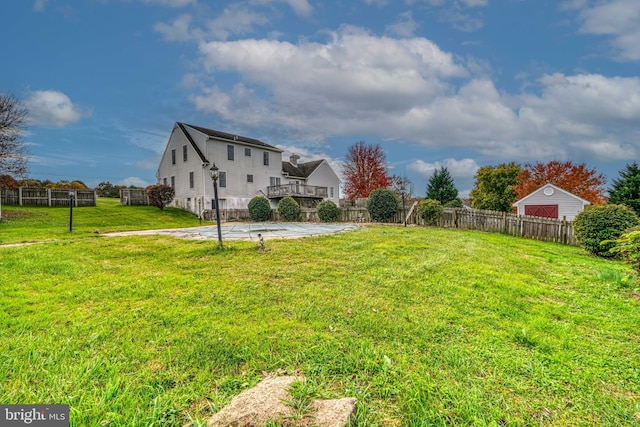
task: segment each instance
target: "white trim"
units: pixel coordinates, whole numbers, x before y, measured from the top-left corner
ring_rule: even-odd
[[[590,205],[592,203],[575,195],[561,188],[549,183],[547,183],[542,187],[532,192],[526,196],[519,200],[513,203],[512,206],[516,207],[523,202],[542,190],[543,192],[545,188],[551,188],[581,201],[583,206]]]

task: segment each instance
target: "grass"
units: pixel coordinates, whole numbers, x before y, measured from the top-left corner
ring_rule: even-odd
[[[197,216],[183,210],[168,207],[161,210],[156,207],[146,206],[121,206],[119,199],[97,198],[97,207],[73,207],[73,232],[69,232],[70,213],[68,208],[59,207],[55,208],[2,206],[2,222],[0,222],[0,244],[47,240],[94,237],[101,232],[138,230],[145,229],[190,227],[199,225]]]
[[[263,372],[301,373],[309,381],[295,389],[292,403],[304,410],[309,397],[357,397],[356,426],[540,425],[551,426],[637,426],[640,413],[640,303],[630,268],[621,263],[593,258],[577,248],[526,240],[502,235],[427,228],[377,226],[329,236],[267,242],[268,251],[259,251],[252,242],[227,242],[221,251],[215,242],[182,240],[161,236],[102,237],[91,232],[96,228],[108,230],[185,225],[196,220],[177,211],[101,205],[102,215],[95,214],[73,233],[57,231],[58,223],[26,225],[22,222],[57,214],[57,209],[20,209],[30,214],[0,223],[2,242],[55,239],[32,245],[0,248],[0,400],[4,403],[70,403],[72,425],[147,426],[200,425],[241,391],[258,383]]]

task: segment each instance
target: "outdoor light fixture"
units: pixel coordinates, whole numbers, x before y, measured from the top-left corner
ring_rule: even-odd
[[[406,218],[405,201],[405,197],[406,185],[403,178],[401,184],[401,188],[400,186],[402,201],[402,207],[403,217],[404,227],[406,227]]]
[[[214,200],[217,226],[218,240],[220,247],[222,247],[222,242],[221,229],[219,208],[218,193],[217,187],[217,183],[219,176],[219,171],[218,166],[217,168],[214,162],[210,170],[210,175],[213,181],[214,193]]]
[[[69,193],[69,205],[70,209],[69,226],[69,231],[72,232],[73,216],[73,206],[74,192],[70,190]]]

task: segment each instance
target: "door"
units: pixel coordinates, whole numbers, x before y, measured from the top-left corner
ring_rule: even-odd
[[[544,217],[549,218],[558,219],[558,205],[525,205],[525,215],[529,216]]]

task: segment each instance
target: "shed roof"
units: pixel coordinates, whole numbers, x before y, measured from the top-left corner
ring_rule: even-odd
[[[578,196],[550,183],[548,183],[536,190],[519,200],[513,203],[512,206],[517,206],[531,197],[537,193],[543,191],[547,188],[552,188],[569,196],[581,201],[585,205],[590,205],[590,202]]]

